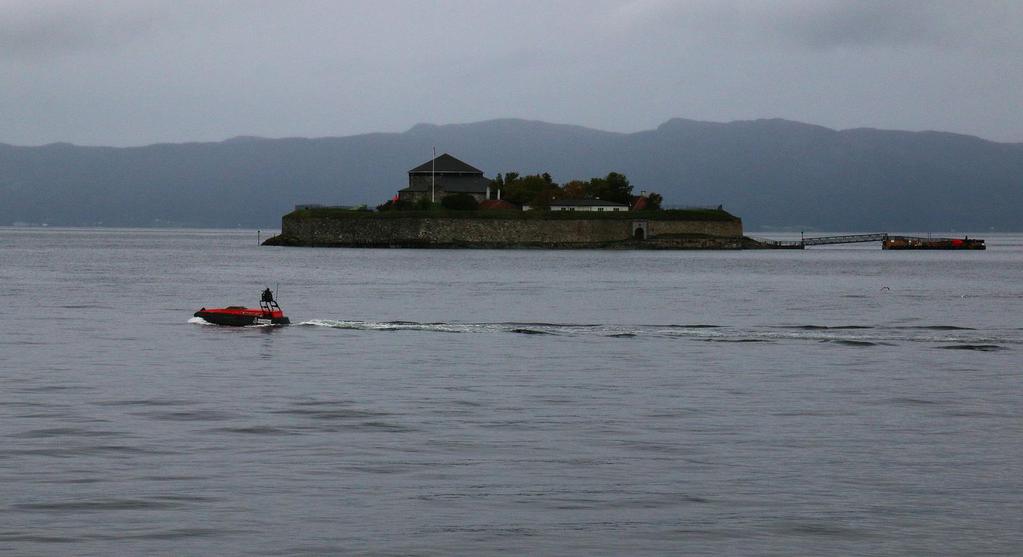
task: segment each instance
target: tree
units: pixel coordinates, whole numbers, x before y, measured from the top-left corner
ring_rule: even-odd
[[[561,189],[560,199],[582,199],[586,197],[587,189],[587,183],[579,180],[572,180],[564,185]]]
[[[650,192],[647,196],[647,204],[646,209],[651,210],[660,210],[662,207],[663,197],[659,194],[655,192]]]
[[[612,172],[603,178],[592,178],[586,186],[586,197],[593,199],[598,199],[617,202],[625,204],[629,204],[631,197],[632,187],[628,179],[625,175],[616,172]]]
[[[451,210],[477,210],[479,205],[474,196],[466,193],[458,193],[445,196],[441,201],[441,205],[446,209]]]
[[[557,197],[560,193],[560,190],[556,188],[545,188],[537,193],[529,200],[528,205],[535,209],[549,209],[551,204]]]
[[[410,201],[402,199],[391,199],[385,203],[377,206],[376,210],[380,212],[395,210],[398,211],[413,209],[413,203]]]
[[[632,187],[628,179],[625,175],[614,172],[610,172],[605,179],[609,192],[607,200],[628,204],[631,198]]]
[[[417,210],[426,211],[431,210],[435,208],[437,204],[432,202],[429,198],[424,197],[415,202],[414,207]]]
[[[532,205],[536,202],[543,204],[544,199],[548,206],[550,201],[560,191],[550,178],[550,175],[532,175],[521,177],[516,173],[508,172],[506,176],[502,197],[511,202],[519,204],[528,204]]]

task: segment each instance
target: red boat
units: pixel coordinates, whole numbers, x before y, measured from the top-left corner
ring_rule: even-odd
[[[280,307],[274,298],[273,292],[268,288],[263,291],[260,300],[259,308],[248,308],[240,306],[228,306],[224,308],[218,308],[208,309],[204,307],[195,312],[194,317],[198,317],[210,323],[219,325],[232,326],[267,325],[285,325],[290,324],[290,319],[284,315]]]

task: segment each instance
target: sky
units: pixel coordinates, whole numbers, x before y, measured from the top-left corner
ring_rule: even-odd
[[[0,0],[0,142],[21,145],[69,142],[85,145],[131,146],[162,142],[217,141],[236,136],[316,137],[404,131],[418,123],[464,123],[500,118],[522,118],[623,132],[651,129],[673,117],[722,122],[761,118],[785,118],[840,129],[863,127],[960,132],[998,141],[1023,143],[1023,0],[537,0],[373,0]]]

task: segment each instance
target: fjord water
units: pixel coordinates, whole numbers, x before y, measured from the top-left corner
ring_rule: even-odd
[[[7,229],[0,229],[0,277],[4,295],[0,350],[0,554],[33,555],[608,554],[631,555],[1010,555],[1023,553],[1023,236],[989,235],[987,252],[883,252],[877,245],[812,250],[730,252],[389,250],[271,248],[257,246],[253,231]],[[279,301],[295,326],[232,329],[205,325],[190,317],[200,306],[255,305],[262,287],[279,284]]]

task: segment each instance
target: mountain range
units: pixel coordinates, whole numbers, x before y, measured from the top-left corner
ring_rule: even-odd
[[[377,133],[342,137],[273,139],[240,137],[213,143],[158,144],[124,148],[79,146],[63,143],[29,147],[0,144],[0,226],[20,223],[81,226],[176,226],[269,228],[279,226],[281,216],[298,204],[316,203],[334,205],[381,204],[407,185],[407,171],[444,151],[484,171],[490,177],[511,171],[527,174],[549,172],[558,182],[602,176],[612,171],[626,174],[636,190],[658,191],[668,206],[722,206],[743,219],[747,230],[778,229],[817,231],[1023,231],[1023,143],[998,143],[960,134],[866,129],[839,130],[779,119],[715,123],[672,118],[654,130],[619,134],[577,126],[506,119],[467,124],[440,125],[420,124],[402,133]]]

